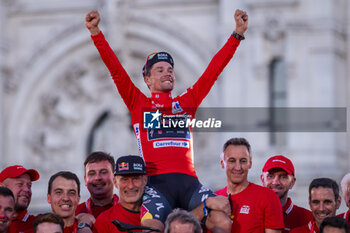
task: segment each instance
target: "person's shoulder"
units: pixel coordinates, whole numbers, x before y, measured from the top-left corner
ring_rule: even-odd
[[[250,183],[248,187],[251,191],[252,190],[264,193],[270,195],[271,193],[275,194],[274,191],[268,188],[264,187],[260,185],[258,185],[254,183]]]
[[[308,225],[306,224],[304,225],[303,225],[299,227],[294,228],[289,232],[292,233],[307,233],[309,232]]]
[[[86,202],[82,202],[84,203],[80,203],[77,207],[75,213],[75,215],[77,215],[81,213],[87,213],[86,204]]]
[[[219,190],[215,191],[215,194],[225,196],[227,196],[227,186]]]
[[[310,214],[312,217],[312,212],[309,210],[300,206],[293,204],[294,205],[293,210],[295,208],[296,211],[301,212],[308,214]]]

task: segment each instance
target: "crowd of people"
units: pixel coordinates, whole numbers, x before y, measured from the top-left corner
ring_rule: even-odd
[[[85,18],[85,24],[95,45],[132,117],[132,123],[140,155],[131,155],[121,156],[115,161],[114,157],[106,152],[98,151],[89,154],[84,163],[84,182],[90,194],[90,198],[80,204],[80,181],[76,174],[69,171],[61,171],[52,175],[48,182],[47,201],[51,206],[52,212],[34,216],[29,214],[27,210],[31,200],[31,184],[40,177],[36,170],[17,165],[6,167],[0,174],[0,233],[4,232],[89,233],[121,232],[123,227],[117,227],[114,220],[133,225],[147,227],[166,233],[197,233],[205,231],[216,233],[243,232],[264,232],[268,233],[289,232],[342,232],[349,233],[350,195],[350,173],[343,177],[341,186],[345,202],[349,208],[348,212],[335,216],[341,202],[338,184],[330,178],[317,178],[312,181],[309,188],[309,199],[310,211],[294,204],[288,194],[296,182],[295,169],[290,159],[281,155],[274,156],[268,159],[262,169],[261,180],[262,186],[248,181],[248,173],[252,165],[252,156],[250,143],[245,138],[231,138],[224,143],[220,159],[222,167],[226,174],[227,186],[215,192],[202,185],[199,181],[194,169],[192,144],[193,136],[191,127],[185,130],[176,128],[165,130],[144,124],[144,112],[151,113],[154,120],[162,114],[167,115],[186,116],[193,120],[197,109],[235,53],[242,40],[248,27],[248,16],[245,11],[235,10],[234,17],[236,27],[223,46],[212,59],[207,68],[194,85],[174,99],[171,94],[175,84],[174,61],[171,55],[166,52],[153,53],[148,56],[141,72],[152,96],[147,98],[133,83],[99,28],[100,16],[97,11],[90,11]],[[119,196],[113,193],[114,186],[119,190]]]

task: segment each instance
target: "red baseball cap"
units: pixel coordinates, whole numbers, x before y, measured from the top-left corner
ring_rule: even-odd
[[[14,165],[12,166],[6,167],[5,169],[1,171],[0,176],[0,182],[2,182],[7,178],[15,178],[20,176],[25,173],[27,173],[30,177],[31,181],[35,181],[39,179],[39,174],[36,170],[32,169],[27,169],[20,165]]]
[[[289,174],[294,175],[295,173],[294,167],[290,159],[286,158],[287,157],[280,155],[276,155],[278,156],[274,156],[268,159],[264,166],[262,170],[264,172],[266,172],[273,168],[280,168],[287,172]]]

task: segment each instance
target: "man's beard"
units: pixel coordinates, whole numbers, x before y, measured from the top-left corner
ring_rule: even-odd
[[[27,209],[28,206],[26,205],[16,203],[15,205],[15,209],[17,213],[21,212]]]

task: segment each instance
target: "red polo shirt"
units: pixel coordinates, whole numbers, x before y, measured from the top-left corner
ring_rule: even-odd
[[[306,224],[311,220],[313,219],[313,217],[312,212],[308,210],[293,204],[292,200],[289,197],[286,204],[283,208],[283,218],[285,227],[283,231],[281,232],[286,233],[290,232],[291,229],[302,226]]]
[[[31,215],[30,216],[27,210],[24,210],[14,218],[13,217],[12,222],[8,230],[8,233],[33,233],[33,223],[37,216]]]

